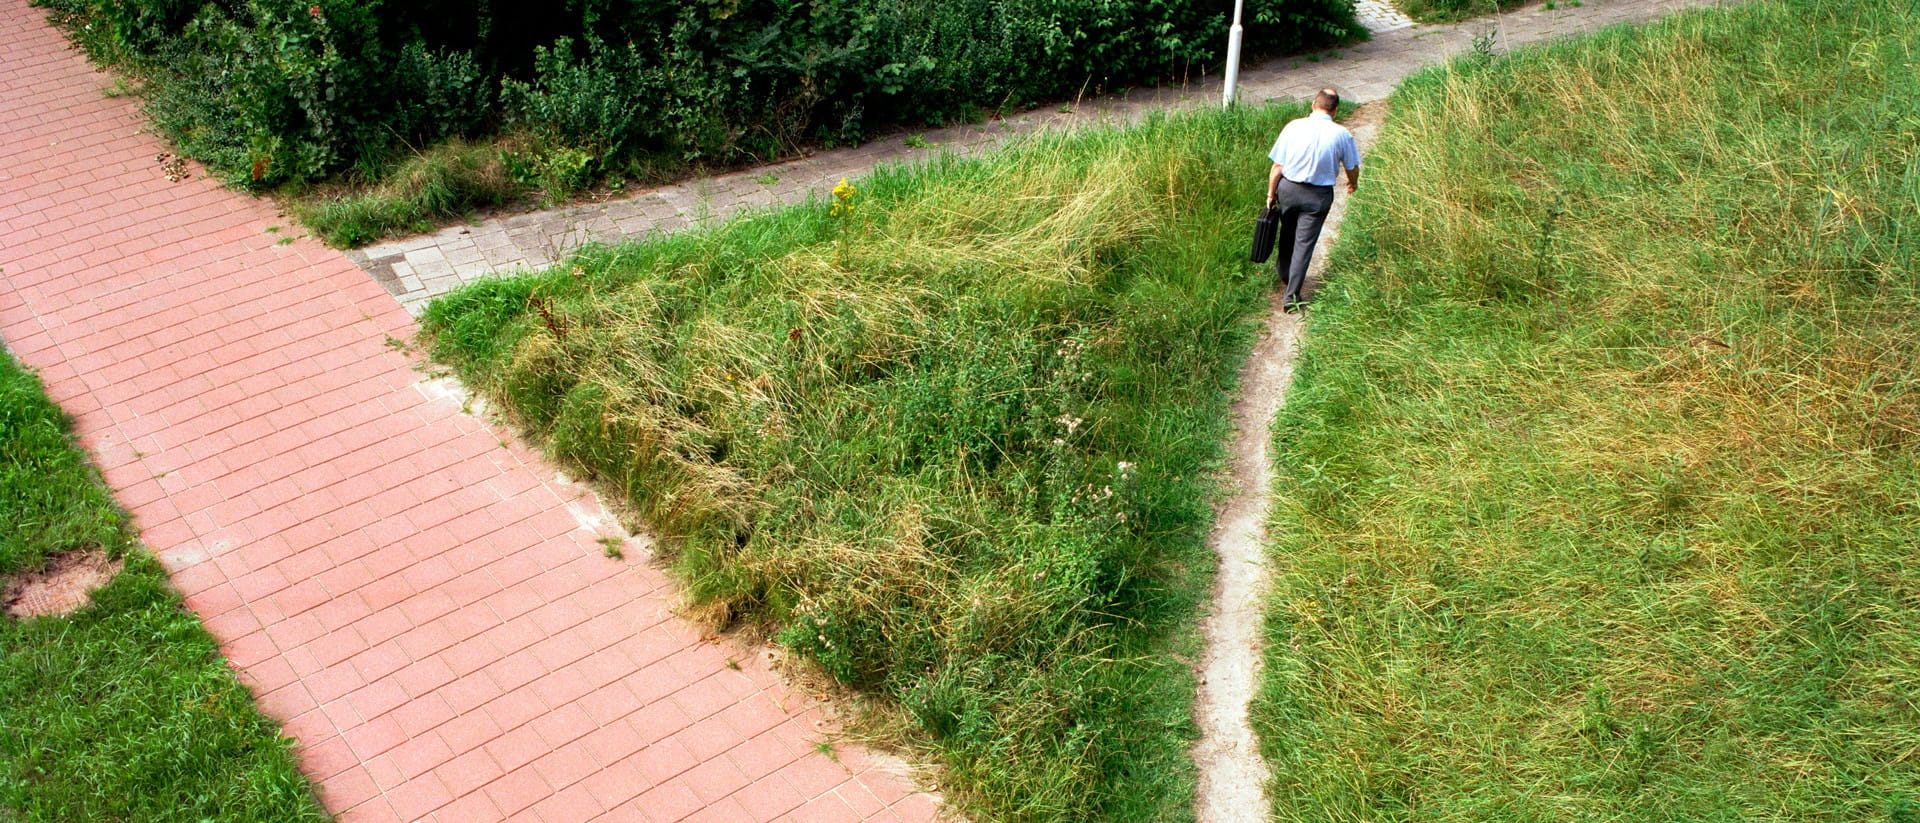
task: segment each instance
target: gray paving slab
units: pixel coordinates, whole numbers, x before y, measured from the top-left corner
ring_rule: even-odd
[[[483,262],[485,258],[484,254],[477,245],[470,240],[463,239],[463,241],[450,247],[442,247],[446,260],[457,270],[463,270]]]
[[[893,135],[856,147],[823,151],[751,169],[649,189],[634,189],[619,199],[494,218],[473,226],[453,226],[429,234],[377,243],[348,255],[416,316],[432,298],[477,279],[550,265],[587,244],[616,242],[681,230],[750,210],[822,198],[841,179],[857,180],[882,164],[923,162],[944,152],[971,155],[994,150],[1013,136],[1098,124],[1132,122],[1153,111],[1219,105],[1220,80],[1210,77],[1189,84],[1130,89],[980,124],[964,124]],[[1499,15],[1448,25],[1416,25],[1380,0],[1359,0],[1359,18],[1375,32],[1372,40],[1315,54],[1282,57],[1242,68],[1239,99],[1244,102],[1299,100],[1328,85],[1359,103],[1384,98],[1406,75],[1471,48],[1475,39],[1491,33],[1498,51],[1562,36],[1651,19],[1686,8],[1724,4],[1725,0],[1588,0],[1578,7],[1533,5]],[[905,146],[907,134],[918,134],[930,148]]]
[[[642,202],[636,198],[608,202],[602,211],[609,221],[617,223],[623,220],[642,217]]]

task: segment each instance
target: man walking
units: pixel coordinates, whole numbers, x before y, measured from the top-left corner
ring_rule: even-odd
[[[1311,257],[1324,221],[1334,201],[1334,186],[1343,167],[1346,173],[1348,194],[1356,192],[1361,158],[1352,133],[1331,119],[1340,101],[1336,91],[1324,88],[1314,97],[1312,114],[1286,124],[1268,155],[1273,164],[1269,175],[1267,205],[1282,209],[1278,238],[1282,244],[1292,241],[1291,254],[1275,254],[1276,273],[1285,280],[1284,309],[1291,313],[1301,306],[1301,292]]]

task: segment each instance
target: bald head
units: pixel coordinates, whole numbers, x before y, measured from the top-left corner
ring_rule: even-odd
[[[1315,95],[1312,105],[1315,109],[1326,112],[1330,115],[1334,114],[1340,102],[1339,94],[1333,88],[1324,88]]]

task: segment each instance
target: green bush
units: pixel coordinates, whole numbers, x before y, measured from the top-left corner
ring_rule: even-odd
[[[393,98],[393,128],[397,133],[419,139],[435,141],[473,132],[486,120],[493,105],[495,83],[471,53],[464,51],[432,51],[424,42],[414,41],[405,45],[398,54],[395,76],[398,88]]]
[[[234,184],[256,188],[320,179],[353,168],[372,178],[409,152],[450,136],[475,135],[506,125],[530,131],[551,148],[586,151],[602,170],[650,153],[720,163],[778,155],[804,143],[856,141],[874,125],[970,117],[979,109],[1023,105],[1088,89],[1203,74],[1219,59],[1227,10],[1211,0],[703,0],[686,3],[620,3],[580,0],[563,10],[519,0],[439,0],[385,5],[339,0],[35,0],[55,10],[96,57],[120,63],[149,79],[153,120],[183,148]],[[1350,0],[1252,0],[1248,11],[1250,52],[1272,53],[1359,35]]]
[[[587,39],[585,57],[576,56],[572,39],[563,38],[551,47],[536,48],[536,81],[530,84],[509,79],[502,81],[503,100],[512,122],[524,126],[531,134],[546,141],[591,150],[602,156],[618,156],[636,136],[655,134],[643,117],[653,105],[647,101],[667,93],[656,71],[649,71],[635,45],[612,49],[597,39]]]

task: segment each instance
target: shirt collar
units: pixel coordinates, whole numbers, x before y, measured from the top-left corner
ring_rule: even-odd
[[[1324,112],[1317,109],[1315,109],[1310,112],[1310,117],[1331,121],[1331,116]]]

